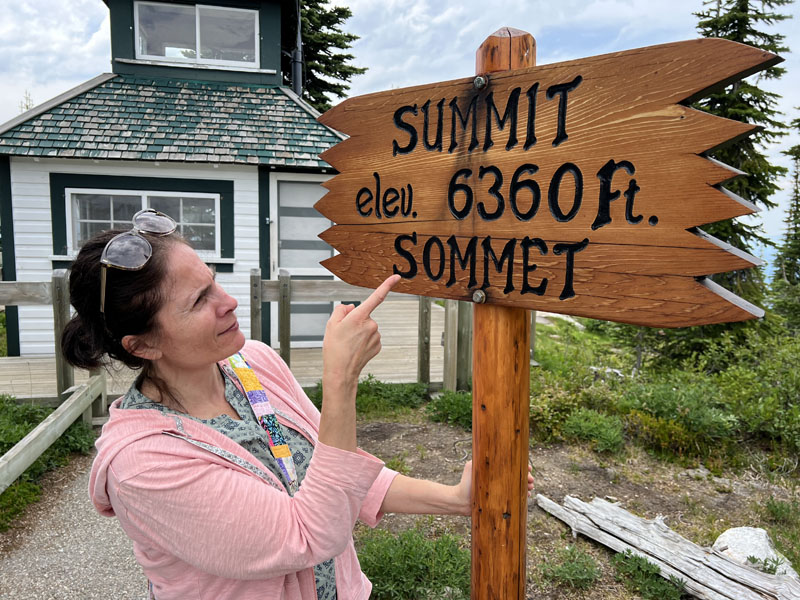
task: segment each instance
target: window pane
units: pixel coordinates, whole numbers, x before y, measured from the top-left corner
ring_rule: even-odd
[[[111,217],[110,210],[110,196],[106,194],[73,194],[73,198],[77,201],[78,215],[78,220],[100,220],[109,221]]]
[[[129,196],[115,195],[111,197],[113,205],[113,219],[115,228],[120,228],[127,229],[131,227],[131,221],[135,213],[142,209],[142,204],[141,196]]]
[[[195,8],[191,6],[184,6],[165,4],[150,4],[138,3],[139,53],[143,55],[182,59],[196,59],[196,31]]]
[[[180,222],[181,218],[180,205],[180,198],[175,196],[149,196],[148,201],[149,207],[159,211],[173,218],[176,222]]]
[[[215,200],[212,198],[190,198],[183,198],[183,221],[186,223],[200,223],[215,224]]]
[[[195,225],[187,225],[182,227],[182,233],[184,237],[195,250],[204,250],[215,251],[215,238],[213,226]]]
[[[79,225],[79,238],[77,241],[77,248],[80,248],[91,237],[103,231],[111,228],[110,222],[81,222]]]
[[[256,63],[256,42],[255,38],[256,18],[256,11],[232,10],[202,7],[198,7],[200,35],[200,51],[202,59],[232,61]]]

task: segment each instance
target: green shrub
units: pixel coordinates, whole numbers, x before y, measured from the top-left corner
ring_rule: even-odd
[[[592,556],[572,545],[557,551],[554,562],[546,561],[541,565],[541,572],[543,577],[560,585],[578,589],[588,589],[601,575],[600,567]]]
[[[0,495],[0,531],[5,530],[15,516],[21,512],[26,505],[38,500],[39,487],[34,483],[46,472],[67,464],[70,454],[76,452],[87,453],[91,448],[95,439],[92,429],[79,420],[68,428],[66,432],[25,471],[16,482]],[[51,413],[53,409],[39,406],[19,404],[10,396],[0,394],[0,456],[9,450]]]
[[[627,433],[643,446],[661,455],[669,455],[686,456],[689,452],[692,442],[692,436],[682,424],[670,419],[656,417],[638,410],[633,410],[624,417]]]
[[[654,381],[644,381],[633,384],[626,389],[616,404],[615,410],[622,415],[631,415],[628,422],[633,424],[632,433],[638,436],[644,445],[660,450],[673,450],[681,454],[685,453],[700,456],[706,456],[724,451],[727,444],[733,443],[739,421],[723,404],[719,391],[711,379],[696,373],[686,373],[675,371]],[[668,443],[668,434],[680,434],[675,443]],[[648,414],[652,419],[643,416]]]
[[[395,384],[382,382],[370,374],[367,378],[359,382],[356,401],[356,410],[358,415],[365,418],[383,418],[400,416],[420,407],[427,401],[427,385],[420,383]],[[317,407],[321,409],[323,394],[321,381],[316,387],[306,390],[310,399]]]
[[[472,427],[472,394],[469,392],[444,390],[439,396],[433,398],[426,408],[429,418],[435,422],[442,422],[461,427],[466,430],[471,431]]]
[[[446,533],[431,540],[420,529],[410,529],[395,535],[383,530],[370,530],[358,536],[357,545],[361,568],[373,583],[372,598],[376,600],[424,600],[440,598],[469,598],[470,588],[470,553],[460,538]]]
[[[575,439],[590,442],[595,450],[601,453],[619,453],[624,447],[623,424],[619,417],[606,415],[591,409],[581,408],[569,416],[564,423],[563,430],[565,436],[569,439]]]
[[[611,561],[617,573],[617,580],[623,582],[626,588],[639,594],[643,600],[680,600],[684,593],[684,582],[673,577],[668,581],[661,577],[659,568],[640,556],[632,554],[629,549],[623,553],[619,553],[613,556]]]

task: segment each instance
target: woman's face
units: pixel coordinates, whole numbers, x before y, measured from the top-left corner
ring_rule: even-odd
[[[158,329],[154,345],[161,353],[158,363],[173,368],[196,369],[227,358],[241,349],[245,341],[234,312],[238,303],[217,284],[211,271],[190,247],[182,243],[168,245],[167,270],[164,286],[165,301],[156,316]]]

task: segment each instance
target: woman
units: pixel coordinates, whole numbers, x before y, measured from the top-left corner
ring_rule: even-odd
[[[323,406],[321,416],[280,358],[268,346],[244,339],[234,312],[238,303],[215,282],[213,274],[175,230],[173,220],[153,210],[137,212],[131,232],[103,232],[84,244],[71,269],[70,298],[76,312],[61,338],[64,356],[76,367],[93,368],[113,358],[142,371],[126,395],[112,404],[108,423],[104,426],[91,474],[90,494],[99,513],[117,518],[133,542],[135,554],[151,584],[151,595],[158,599],[365,599],[372,585],[360,571],[351,531],[357,518],[374,527],[384,512],[469,514],[471,467],[468,463],[457,486],[447,486],[398,475],[356,446],[355,397],[360,370],[380,349],[380,336],[370,314],[385,298],[398,276],[389,277],[361,306],[336,306],[326,328],[323,349]]]

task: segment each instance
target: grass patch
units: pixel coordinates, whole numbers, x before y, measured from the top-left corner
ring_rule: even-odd
[[[575,439],[589,442],[596,451],[602,453],[618,454],[623,450],[625,442],[623,431],[623,424],[619,417],[611,415],[606,415],[594,410],[582,408],[574,412],[566,419],[563,429],[565,436],[569,439]]]
[[[555,560],[551,561],[545,561],[540,568],[542,576],[558,585],[578,589],[589,589],[601,575],[600,567],[594,558],[574,545],[557,550]]]
[[[68,428],[66,432],[21,475],[19,479],[0,495],[0,532],[7,529],[15,517],[23,511],[27,505],[38,500],[40,490],[36,482],[44,473],[67,464],[71,454],[77,452],[88,453],[94,443],[95,435],[91,428],[79,420]],[[19,404],[10,396],[0,394],[0,456],[9,450],[51,413],[53,409],[45,407]]]
[[[622,582],[628,590],[639,594],[643,600],[680,600],[684,595],[684,583],[672,577],[668,581],[660,576],[659,568],[640,556],[632,554],[629,550],[623,553],[619,553],[613,556],[611,561],[617,573],[617,580]]]
[[[438,396],[432,399],[427,407],[428,416],[432,421],[445,423],[458,426],[468,431],[472,431],[472,396],[471,392],[445,390]]]
[[[468,599],[470,594],[470,554],[462,539],[450,534],[443,534],[435,538],[428,538],[418,527],[395,534],[380,529],[364,531],[356,540],[361,568],[373,583],[371,598],[375,600],[401,600]]]
[[[785,501],[770,497],[763,505],[763,515],[767,523],[766,527],[777,548],[796,569],[800,562],[800,501],[796,498]]]
[[[394,384],[382,382],[370,374],[358,384],[358,388],[356,400],[356,412],[359,417],[370,419],[394,419],[407,415],[427,402],[427,385],[420,383]],[[321,408],[323,395],[322,382],[315,387],[305,391],[317,408]]]
[[[393,457],[385,462],[385,466],[388,468],[404,475],[409,475],[410,469],[406,461],[407,457],[407,452],[405,451]]]

